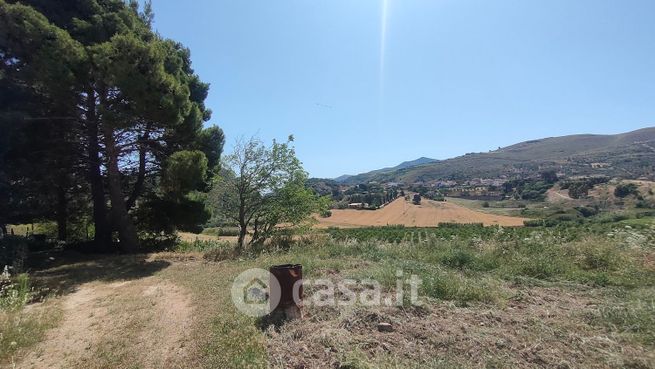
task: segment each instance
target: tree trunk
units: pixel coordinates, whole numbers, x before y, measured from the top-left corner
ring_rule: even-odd
[[[1,224],[0,227],[0,231],[2,232],[3,236],[7,236],[8,234],[7,228],[6,224]]]
[[[138,249],[138,238],[136,229],[128,212],[122,190],[119,166],[118,167],[119,153],[115,141],[113,129],[106,123],[102,125],[105,141],[105,148],[107,156],[107,167],[109,192],[112,208],[113,219],[118,229],[120,240],[120,247],[124,252],[131,253],[135,253]]]
[[[240,228],[238,240],[238,247],[240,251],[244,250],[246,245],[245,242],[247,230],[245,224],[244,226],[240,226]]]
[[[67,216],[68,218],[67,209],[67,201],[65,187],[59,186],[57,190],[57,204],[56,219],[58,231],[58,240],[63,241],[67,241]]]
[[[135,205],[136,201],[141,194],[143,187],[145,179],[146,165],[146,159],[147,149],[146,142],[149,138],[149,126],[148,126],[145,133],[141,136],[140,140],[139,151],[139,165],[137,179],[135,183],[134,188],[130,196],[127,201],[126,206],[128,211]]]
[[[98,125],[95,112],[96,111],[95,94],[94,90],[89,88],[88,92],[87,103],[86,122],[88,145],[88,178],[91,188],[91,193],[93,205],[93,216],[95,232],[94,237],[95,246],[97,250],[103,250],[109,247],[111,243],[111,230],[108,223],[107,214],[107,207],[105,199],[103,180],[100,168],[100,163],[98,129]]]
[[[241,252],[245,249],[246,243],[245,245],[245,240],[247,232],[247,226],[245,210],[245,201],[243,191],[239,190],[239,199],[240,203],[239,208],[239,214],[238,218],[240,230],[239,231],[239,235],[237,245],[239,252]]]

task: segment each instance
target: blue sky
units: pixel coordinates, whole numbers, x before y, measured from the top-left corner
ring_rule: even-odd
[[[181,42],[191,49],[194,69],[212,87],[206,104],[214,111],[212,122],[223,128],[227,137],[227,152],[237,137],[257,135],[266,141],[295,134],[297,152],[311,176],[327,177],[364,172],[424,156],[443,159],[471,152],[485,151],[529,139],[578,133],[616,133],[655,125],[655,1],[649,0],[198,0],[153,0],[156,29],[164,36]]]

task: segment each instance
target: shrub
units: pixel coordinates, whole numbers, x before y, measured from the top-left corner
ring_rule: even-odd
[[[581,247],[580,254],[580,266],[586,270],[593,270],[610,271],[615,269],[621,262],[621,257],[615,248],[607,244],[601,245],[594,243],[585,243],[583,247]]]
[[[448,254],[443,257],[441,263],[446,266],[457,269],[464,269],[472,265],[475,261],[475,256],[469,251],[458,248],[453,250]]]
[[[585,206],[580,206],[582,207],[577,207],[576,209],[582,216],[586,218],[597,215],[600,212],[597,208]]]
[[[14,277],[12,277],[7,266],[4,269],[0,276],[0,309],[8,309],[13,310],[22,308],[30,299],[31,293],[27,274],[19,274]]]
[[[22,271],[24,262],[27,256],[28,250],[28,242],[26,238],[15,236],[6,236],[0,240],[0,272],[6,266],[10,267],[13,274],[18,273]]]
[[[614,191],[615,196],[620,198],[624,198],[630,195],[635,195],[635,196],[639,195],[639,193],[637,185],[633,183],[630,183],[626,184],[621,184],[617,185]]]

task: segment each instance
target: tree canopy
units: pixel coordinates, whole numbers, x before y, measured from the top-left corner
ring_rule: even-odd
[[[242,140],[237,143],[233,153],[224,158],[221,173],[216,179],[210,196],[214,212],[228,220],[239,225],[238,245],[242,250],[246,245],[246,236],[250,232],[250,244],[261,243],[271,236],[279,226],[294,227],[309,219],[312,213],[319,212],[323,207],[327,207],[327,202],[316,195],[306,185],[307,175],[298,159],[292,146],[293,139],[291,135],[286,142],[280,143],[275,141],[268,147],[258,139]]]
[[[136,1],[106,0],[78,0],[67,2],[35,0],[17,2],[0,0],[0,81],[2,85],[0,123],[7,138],[7,145],[0,149],[0,187],[12,189],[0,198],[0,223],[42,218],[55,212],[61,238],[65,238],[69,214],[86,210],[72,207],[86,201],[75,201],[86,197],[91,204],[95,243],[98,248],[109,247],[113,233],[117,231],[121,249],[128,252],[137,251],[139,229],[148,230],[148,222],[134,223],[137,209],[162,203],[188,207],[190,199],[184,194],[204,186],[208,168],[214,170],[220,159],[224,140],[222,131],[216,126],[202,129],[212,115],[204,103],[210,85],[202,82],[192,69],[189,50],[177,42],[162,38],[150,28],[153,16],[149,3],[141,11]]]

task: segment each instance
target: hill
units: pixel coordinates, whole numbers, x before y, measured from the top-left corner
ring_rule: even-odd
[[[626,178],[653,178],[655,158],[655,126],[626,133],[613,135],[598,135],[586,134],[555,137],[526,141],[485,153],[471,153],[454,158],[440,161],[434,160],[426,162],[422,158],[412,162],[407,162],[395,167],[377,170],[341,179],[341,183],[352,184],[374,181],[381,182],[401,182],[405,183],[426,182],[438,180],[464,180],[472,178],[492,178],[537,175],[541,170],[554,169],[567,176],[584,175],[605,175]]]
[[[411,168],[422,165],[438,162],[438,160],[425,157],[422,157],[417,159],[403,162],[398,165],[393,167],[389,167],[376,170],[369,172],[356,175],[343,175],[333,179],[335,181],[340,183],[359,183],[363,182],[361,178],[366,178],[394,172],[399,170]],[[357,178],[355,182],[353,182],[352,178]]]

